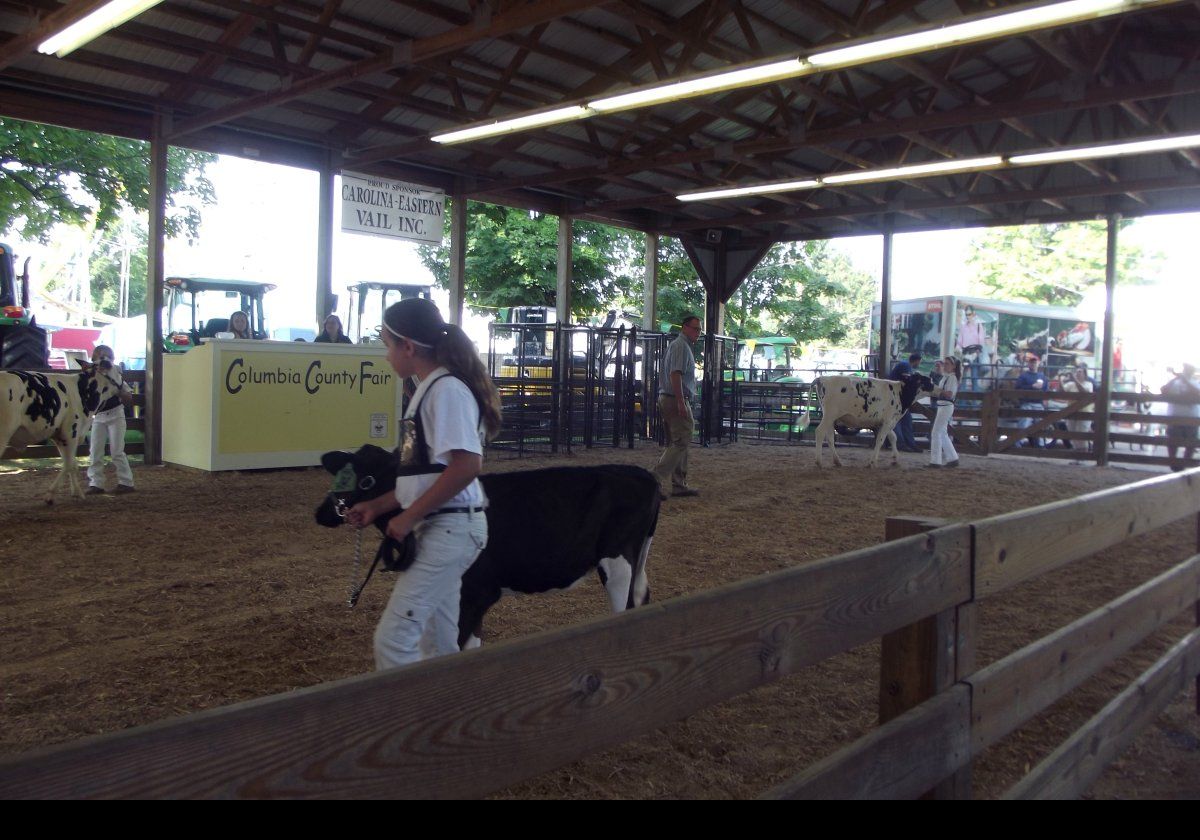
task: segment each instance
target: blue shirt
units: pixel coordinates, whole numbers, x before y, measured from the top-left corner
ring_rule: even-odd
[[[888,379],[900,381],[904,376],[912,375],[913,371],[911,364],[907,361],[899,361],[893,368]]]
[[[1015,386],[1017,390],[1037,390],[1046,391],[1048,388],[1047,379],[1044,373],[1037,371],[1036,372],[1025,369],[1018,377]]]

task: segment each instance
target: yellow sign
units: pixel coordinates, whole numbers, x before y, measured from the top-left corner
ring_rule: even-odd
[[[294,352],[246,352],[236,347],[221,347],[217,369],[218,421],[217,453],[227,454],[295,450],[319,450],[338,447],[353,448],[372,441],[386,448],[395,445],[396,377],[382,356],[309,354]]]

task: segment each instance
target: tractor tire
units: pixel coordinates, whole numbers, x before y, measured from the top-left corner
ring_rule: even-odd
[[[47,336],[44,329],[35,325],[24,326],[0,326],[0,368],[21,369],[38,369],[48,367],[49,358]]]

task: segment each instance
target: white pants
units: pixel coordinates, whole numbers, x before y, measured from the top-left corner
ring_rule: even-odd
[[[954,404],[946,404],[938,406],[930,434],[931,448],[931,464],[942,465],[959,459],[948,430],[948,425],[954,410]]]
[[[112,461],[117,470],[118,484],[134,487],[134,480],[128,459],[124,452],[126,427],[125,411],[123,405],[106,411],[97,413],[93,420],[90,443],[90,464],[87,472],[90,486],[103,487],[104,462],[104,448],[107,443]]]
[[[375,631],[374,650],[376,669],[382,670],[458,651],[458,625],[461,578],[487,544],[487,523],[485,513],[476,512],[438,515],[422,522],[416,529],[417,555],[412,565],[399,575],[391,596]]]

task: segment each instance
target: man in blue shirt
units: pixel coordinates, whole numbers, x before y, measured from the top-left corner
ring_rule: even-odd
[[[1030,352],[1026,357],[1027,367],[1018,377],[1015,386],[1017,390],[1033,390],[1048,391],[1048,383],[1046,377],[1040,370],[1040,357]],[[1020,406],[1021,410],[1033,410],[1040,411],[1044,410],[1043,400],[1037,399],[1020,399]],[[1025,440],[1019,441],[1017,445],[1022,446],[1027,443],[1037,448],[1041,448],[1043,444],[1040,437],[1034,435]],[[1032,427],[1035,417],[1020,417],[1019,422],[1019,428],[1024,429]]]
[[[897,440],[898,451],[918,453],[922,451],[916,443],[913,428],[911,409],[903,414],[895,429]],[[900,361],[893,368],[890,373],[889,379],[903,382],[917,370],[923,357],[918,353],[911,353],[907,361]]]

